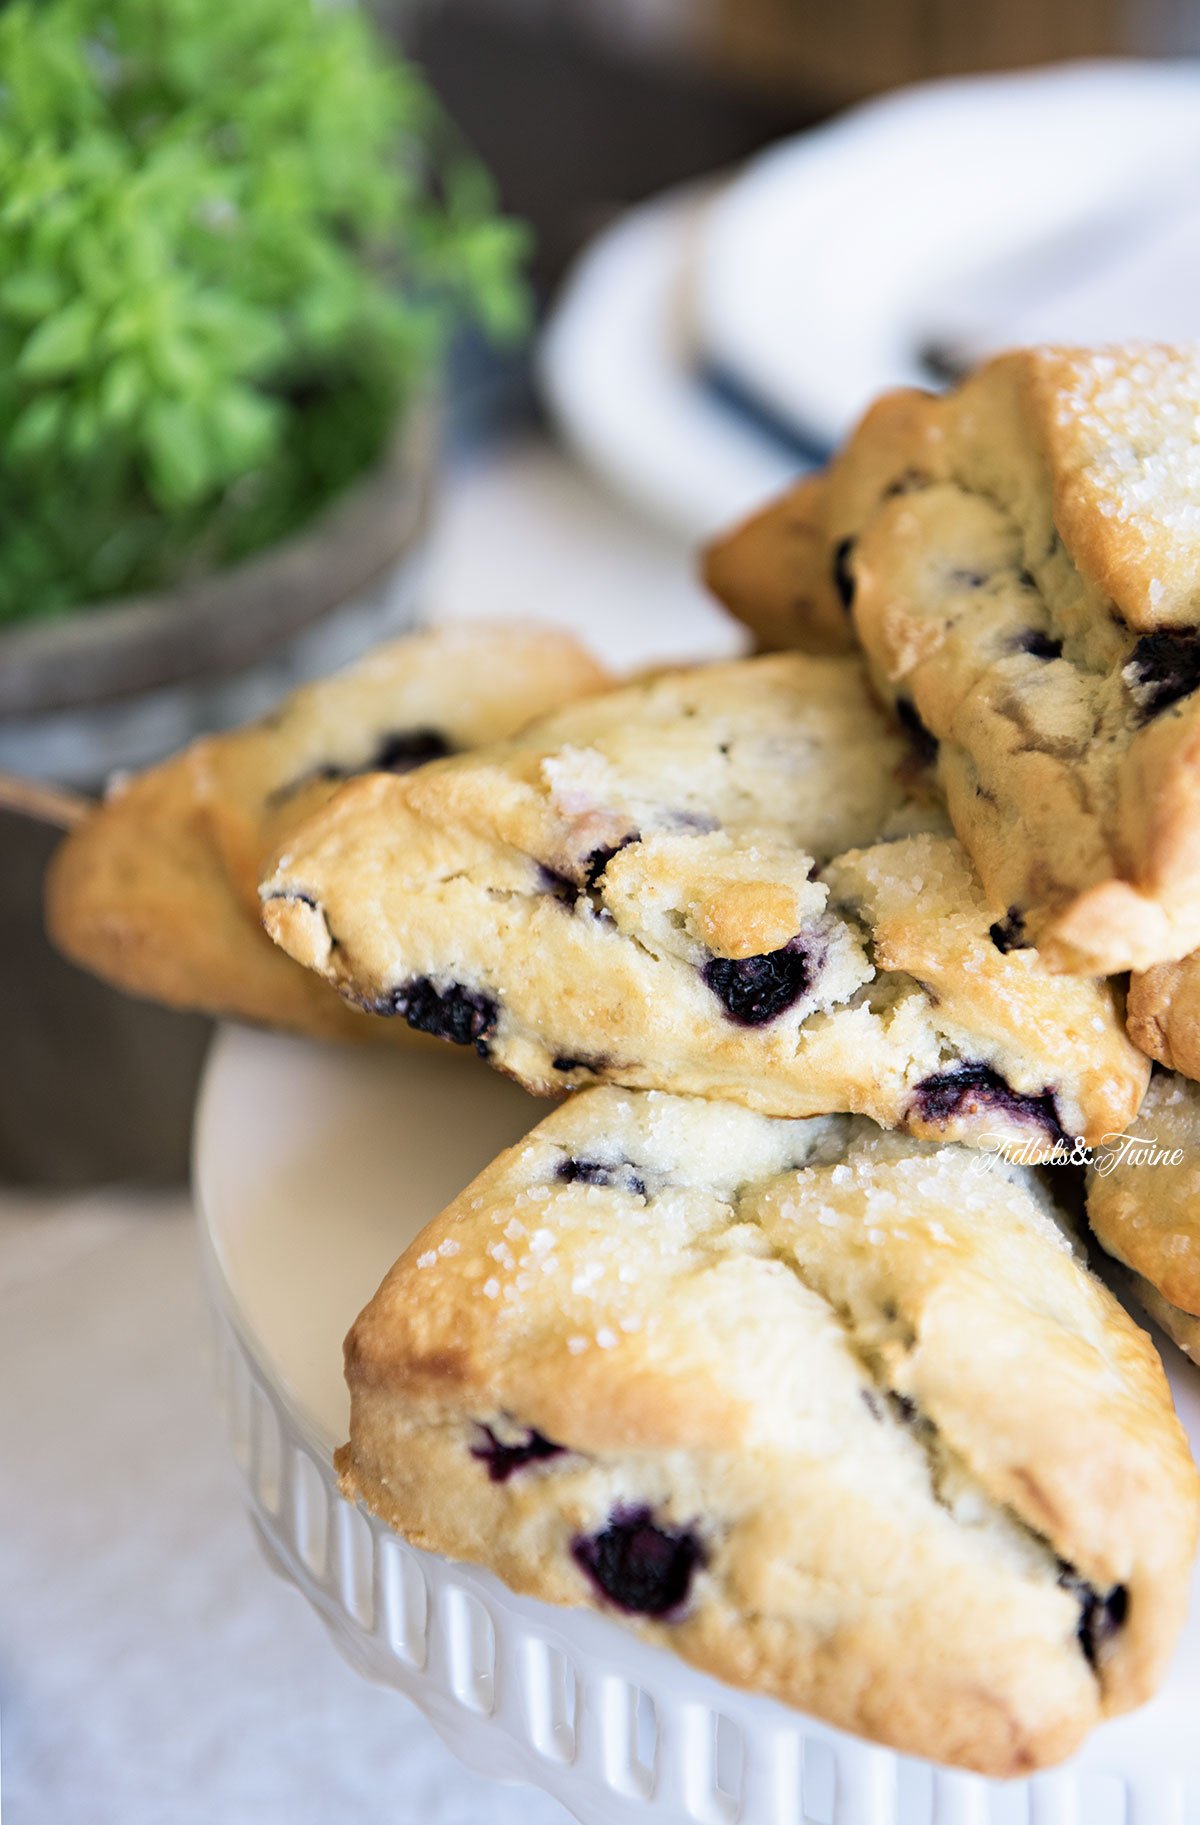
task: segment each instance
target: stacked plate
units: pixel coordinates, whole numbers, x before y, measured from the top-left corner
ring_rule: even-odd
[[[840,441],[868,401],[890,385],[934,385],[942,371],[1018,342],[1200,337],[1200,231],[1194,228],[1194,172],[1200,165],[1200,63],[1099,62],[994,78],[947,81],[899,92],[770,150],[733,178],[668,196],[626,216],[585,252],[549,326],[541,355],[544,387],[568,440],[611,486],[691,541],[710,533]]]

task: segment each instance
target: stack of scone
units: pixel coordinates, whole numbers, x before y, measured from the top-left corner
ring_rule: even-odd
[[[615,686],[570,640],[522,628],[417,637],[294,699],[266,726],[206,742],[113,795],[63,846],[49,882],[50,927],[67,952],[135,991],[333,1036],[431,1034],[479,1054],[538,1094],[576,1093],[462,1193],[398,1261],[346,1341],[352,1437],[338,1457],[344,1489],[421,1545],[489,1565],[517,1590],[610,1612],[700,1666],[906,1751],[1001,1775],[1061,1759],[1099,1719],[1144,1701],[1160,1680],[1186,1611],[1199,1487],[1155,1347],[1090,1270],[1067,1212],[1087,1162],[1087,1217],[1143,1302],[1187,1351],[1200,1345],[1200,944],[1200,354],[1139,349],[1007,356],[943,399],[905,392],[879,403],[832,466],[708,551],[709,581],[770,654]]]

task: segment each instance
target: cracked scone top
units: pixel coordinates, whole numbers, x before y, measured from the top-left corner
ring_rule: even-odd
[[[439,756],[511,734],[527,720],[607,682],[601,668],[568,636],[535,626],[498,625],[440,630],[390,641],[340,674],[296,691],[272,715],[244,729],[201,739],[164,764],[120,782],[58,849],[47,877],[47,922],[54,942],[69,958],[129,992],[174,1006],[236,1016],[325,1036],[360,1039],[384,1036],[265,940],[256,894],[262,865],[284,836],[353,773],[373,769],[403,772]]]
[[[940,745],[940,772],[953,821],[990,894],[1057,968],[1106,974],[1178,959],[1200,944],[1200,458],[1200,352],[1137,346],[1100,351],[1029,350],[994,360],[944,399],[908,391],[885,397],[872,409],[823,479],[817,500],[824,537],[813,536],[811,482],[797,498],[810,532],[790,550],[790,620],[777,609],[779,585],[759,586],[786,504],[717,546],[707,569],[731,606],[771,643],[824,644],[839,602],[844,606],[881,690]],[[807,550],[814,570],[796,573]]]
[[[1066,1756],[1098,1719],[1145,1700],[1160,1677],[1184,1614],[1196,1518],[1196,1478],[1154,1348],[1072,1250],[1032,1172],[882,1131],[858,1117],[776,1121],[727,1104],[602,1087],[571,1099],[486,1170],[408,1249],[351,1330],[346,1347],[352,1433],[338,1460],[344,1488],[421,1546],[488,1565],[513,1587],[559,1603],[599,1607],[711,1672],[908,1751],[1001,1775],[1027,1770]]]
[[[399,778],[356,781],[291,836],[263,891],[264,922],[278,942],[360,1005],[477,1048],[536,1092],[550,1092],[601,1080],[730,1098],[774,1115],[864,1112],[885,1125],[988,1142],[1015,1133],[1046,1147],[1064,1134],[1102,1135],[1133,1116],[1149,1069],[1125,1035],[1108,985],[1050,976],[1032,952],[1012,949],[938,810],[917,808],[909,794],[919,771],[906,738],[879,715],[856,660],[787,655],[677,673],[608,693],[543,720],[514,741]]]

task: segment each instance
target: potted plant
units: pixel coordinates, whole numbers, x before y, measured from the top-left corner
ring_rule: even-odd
[[[298,673],[327,668],[384,630],[397,592],[354,603],[403,556],[418,534],[431,464],[428,404],[449,334],[466,319],[503,336],[523,325],[522,231],[497,216],[487,177],[457,143],[419,75],[382,39],[363,10],[319,0],[8,0],[0,23],[0,768],[95,788],[113,767],[142,764],[212,723],[257,713]],[[8,1062],[0,1071],[0,1178],[77,1180],[180,1173],[204,1026],[125,1003],[51,955],[40,932],[39,875],[54,836],[29,818],[0,814],[0,927]]]
[[[501,335],[522,325],[521,230],[497,216],[488,179],[455,142],[418,72],[393,52],[361,10],[300,0],[14,0],[0,11],[0,566],[0,715],[25,716],[243,665],[376,576],[411,534],[420,467],[413,440],[447,334],[466,317]]]

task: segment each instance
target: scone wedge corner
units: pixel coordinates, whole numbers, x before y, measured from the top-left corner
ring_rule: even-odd
[[[300,688],[266,719],[243,729],[200,739],[178,756],[118,784],[59,847],[48,872],[45,915],[52,940],[67,957],[122,989],[176,1007],[227,1015],[328,1038],[380,1039],[387,1031],[363,1018],[269,943],[261,929],[256,888],[264,862],[289,830],[329,798],[341,781],[362,770],[404,771],[438,756],[509,735],[535,716],[610,682],[598,664],[568,635],[531,625],[480,624],[411,635],[389,642],[334,677]]]
[[[1127,1026],[1133,1040],[1146,1055],[1169,1070],[1200,1081],[1200,950],[1177,962],[1161,964],[1131,978],[1127,1000]]]
[[[943,398],[909,391],[884,397],[869,413],[820,482],[823,535],[802,542],[813,574],[799,576],[795,546],[786,572],[792,600],[813,603],[817,638],[840,598],[884,696],[939,743],[941,776],[956,830],[1009,921],[1060,970],[1104,975],[1178,960],[1200,944],[1200,347],[1129,346],[1103,350],[1031,349],[998,358]],[[771,585],[746,601],[760,571],[785,567],[772,553],[769,510],[760,522],[758,551],[743,549],[730,606],[753,625],[778,624]]]
[[[1129,1271],[1131,1290],[1148,1312],[1189,1356],[1200,1362],[1200,1085],[1176,1073],[1156,1071],[1131,1134],[1118,1136],[1108,1148],[1100,1151],[1087,1173],[1087,1219],[1100,1245]]]
[[[351,1330],[346,1347],[352,1433],[338,1460],[343,1489],[422,1547],[487,1565],[514,1588],[557,1603],[599,1608],[728,1682],[763,1692],[900,1750],[995,1775],[1024,1773],[1066,1757],[1099,1720],[1147,1699],[1162,1675],[1185,1611],[1197,1516],[1197,1481],[1154,1348],[1075,1253],[1032,1172],[882,1131],[860,1118],[777,1121],[728,1104],[603,1087],[571,1099],[479,1177],[408,1249]]]
[[[827,560],[824,530],[825,480],[820,474],[806,476],[791,489],[727,533],[709,543],[701,556],[701,575],[708,588],[753,634],[759,651],[795,649],[818,654],[853,651],[854,639],[844,597],[849,582],[836,565],[831,573]]]
[[[922,769],[905,734],[877,710],[857,659],[786,654],[665,675],[569,706],[508,743],[433,765],[407,778],[355,781],[290,836],[262,888],[264,924],[278,943],[359,1006],[475,1047],[538,1094],[606,1081],[734,1100],[772,1115],[863,1112],[885,1126],[987,1144],[1022,1137],[1043,1149],[1069,1135],[1097,1139],[1134,1116],[1150,1067],[1128,1038],[1111,985],[1050,975],[1032,950],[1011,948],[940,808],[921,799]]]

